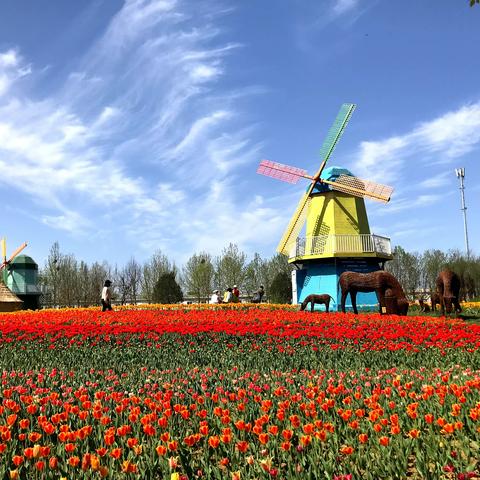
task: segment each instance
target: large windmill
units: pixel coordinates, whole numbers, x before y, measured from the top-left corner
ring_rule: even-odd
[[[292,217],[277,247],[277,251],[289,257],[289,261],[297,267],[293,272],[293,303],[301,302],[310,293],[329,293],[338,305],[338,293],[337,289],[338,277],[343,271],[350,270],[362,272],[374,271],[383,268],[383,263],[392,258],[389,238],[371,234],[364,202],[365,198],[387,203],[393,190],[391,187],[353,176],[347,169],[336,167],[326,168],[327,163],[345,128],[355,108],[355,104],[343,104],[320,150],[321,162],[320,167],[314,175],[308,175],[305,170],[265,160],[261,161],[257,171],[258,173],[291,183],[296,183],[303,177],[311,182],[302,196]],[[358,303],[374,307],[376,303],[375,293],[359,295]],[[305,237],[298,238],[305,224],[306,228]]]

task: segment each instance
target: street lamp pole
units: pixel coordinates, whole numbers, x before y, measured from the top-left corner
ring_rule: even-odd
[[[464,192],[465,188],[464,184],[465,170],[462,166],[462,168],[455,169],[456,176],[460,180],[461,202],[462,206],[461,211],[463,212],[464,228],[465,246],[466,248],[467,258],[469,258],[470,251],[469,248],[466,212],[467,208],[465,204],[465,197]]]

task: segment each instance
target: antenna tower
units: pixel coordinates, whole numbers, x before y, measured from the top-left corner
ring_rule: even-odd
[[[466,212],[467,208],[465,204],[465,197],[464,192],[465,188],[464,183],[465,171],[464,167],[455,169],[455,173],[460,182],[461,200],[461,204],[462,206],[461,211],[463,212],[464,228],[465,245],[466,249],[467,257],[468,259],[470,254],[469,246],[468,237]]]

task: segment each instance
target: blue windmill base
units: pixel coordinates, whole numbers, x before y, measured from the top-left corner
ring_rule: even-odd
[[[330,301],[330,311],[341,311],[341,291],[338,285],[340,275],[345,271],[353,271],[362,273],[366,273],[382,269],[382,266],[378,259],[374,258],[370,259],[366,258],[336,258],[332,259],[311,261],[295,266],[298,268],[292,271],[292,277],[293,296],[292,303],[300,304],[309,294],[328,294],[334,299]],[[357,309],[367,311],[379,311],[378,301],[375,292],[367,293],[358,292],[357,297]],[[348,295],[346,301],[346,311],[353,311],[350,295]],[[315,310],[321,311],[325,311],[325,305],[315,305]],[[311,308],[310,303],[307,308]]]

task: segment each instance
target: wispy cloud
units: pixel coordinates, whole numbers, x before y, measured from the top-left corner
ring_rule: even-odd
[[[412,130],[403,135],[391,137],[380,141],[365,141],[360,144],[359,152],[352,164],[352,169],[360,176],[364,176],[385,183],[394,183],[407,172],[403,171],[412,160],[418,165],[450,163],[459,156],[467,154],[480,144],[480,102],[462,107],[455,111],[447,113],[435,119],[422,123]]]
[[[236,103],[242,91],[224,89],[220,83],[226,71],[225,58],[241,46],[235,43],[223,42],[221,28],[214,26],[214,2],[203,13],[180,1],[168,0],[127,0],[104,32],[72,69],[64,84],[48,97],[39,99],[22,90],[18,80],[29,73],[33,81],[40,80],[40,72],[33,70],[15,49],[0,54],[0,182],[28,194],[42,224],[75,233],[104,228],[116,235],[130,235],[133,243],[145,246],[192,253],[195,248],[223,247],[228,238],[246,244],[261,231],[279,227],[275,222],[263,227],[264,220],[275,212],[247,198],[237,198],[233,187],[236,169],[243,164],[256,161],[260,145],[251,140],[252,129]],[[209,22],[201,22],[204,14]]]
[[[350,11],[354,10],[357,6],[359,2],[359,0],[335,0],[334,4],[332,8],[333,13],[337,16],[342,15]]]

